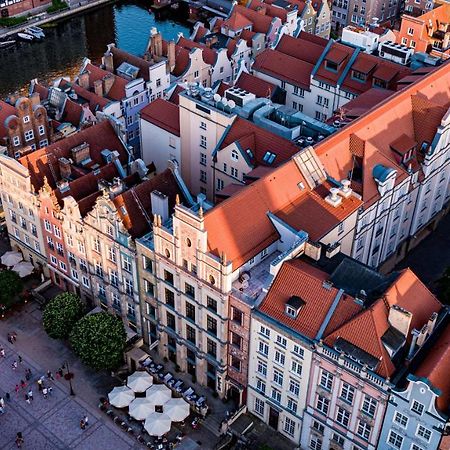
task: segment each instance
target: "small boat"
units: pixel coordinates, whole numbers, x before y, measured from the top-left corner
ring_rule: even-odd
[[[26,33],[19,33],[17,34],[18,38],[19,38],[25,41],[30,42],[34,40],[35,39],[33,35]]]
[[[45,35],[42,29],[42,28],[35,26],[31,26],[25,29],[25,33],[29,34],[38,39],[41,39],[45,37]]]
[[[8,40],[10,41],[0,41],[0,49],[2,48],[6,48],[12,46],[17,41],[13,40]]]

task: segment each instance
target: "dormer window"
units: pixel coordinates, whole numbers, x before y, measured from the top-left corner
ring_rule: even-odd
[[[365,73],[355,70],[353,70],[352,73],[352,78],[356,80],[361,82],[365,82],[367,80],[367,76]]]
[[[298,315],[298,314],[305,303],[300,297],[294,295],[289,298],[290,299],[286,302],[285,309],[285,313],[290,317],[295,319]]]
[[[374,87],[378,87],[384,89],[388,88],[387,87],[387,82],[385,81],[374,77],[373,80],[373,85]]]
[[[325,67],[329,70],[334,71],[332,72],[337,72],[338,68],[338,64],[337,63],[332,61],[326,60],[325,63]]]

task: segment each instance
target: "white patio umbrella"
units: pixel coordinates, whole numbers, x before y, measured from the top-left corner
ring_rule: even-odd
[[[1,260],[2,264],[6,266],[11,267],[19,263],[19,262],[23,260],[22,254],[20,252],[12,251],[8,251],[2,255]]]
[[[137,371],[128,377],[127,382],[127,386],[135,392],[141,393],[146,391],[149,387],[153,385],[153,378],[147,372],[143,371]]]
[[[129,404],[129,414],[134,418],[138,420],[145,420],[151,413],[155,412],[155,408],[153,404],[149,402],[147,398],[137,398]]]
[[[166,402],[163,406],[163,412],[169,416],[172,421],[177,422],[183,421],[187,417],[189,416],[190,412],[190,405],[182,398],[173,398]]]
[[[164,405],[171,397],[171,393],[170,389],[165,386],[166,385],[154,385],[147,389],[146,394],[146,398],[154,405]]]
[[[170,430],[171,426],[171,422],[170,417],[163,413],[153,412],[155,413],[150,414],[145,421],[144,427],[148,434],[152,436],[162,436]]]
[[[114,388],[108,395],[109,400],[110,404],[118,408],[122,408],[127,406],[134,400],[135,396],[134,392],[126,386],[120,386]]]
[[[26,261],[22,261],[14,265],[14,266],[12,270],[18,273],[21,279],[29,275],[33,272],[34,268],[34,267],[30,262]]]

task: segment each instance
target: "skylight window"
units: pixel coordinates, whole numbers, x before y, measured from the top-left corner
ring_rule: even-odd
[[[268,164],[272,164],[276,157],[276,154],[272,153],[269,151],[267,151],[264,156],[262,160]]]
[[[246,153],[250,156],[248,157],[252,158],[254,157],[253,153],[249,147],[246,151]]]

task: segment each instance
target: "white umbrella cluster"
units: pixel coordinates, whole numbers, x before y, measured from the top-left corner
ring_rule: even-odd
[[[22,261],[16,264],[15,264],[12,270],[18,273],[19,277],[22,278],[29,276],[33,271],[34,267],[30,262],[26,261]]]
[[[153,385],[153,379],[147,372],[141,371],[137,371],[128,377],[126,386],[115,387],[108,395],[109,401],[112,405],[118,408],[128,407],[130,416],[138,420],[145,421],[144,428],[151,436],[161,436],[170,431],[171,426],[171,422],[180,422],[189,416],[190,410],[190,405],[182,398],[172,398],[172,394],[170,389],[164,385]],[[145,392],[146,397],[135,398],[135,392],[140,393]],[[156,405],[162,407],[163,412],[155,412]]]
[[[12,251],[7,251],[9,252],[4,253],[1,258],[1,263],[6,266],[10,267],[14,266],[23,260],[22,254],[20,252]]]

